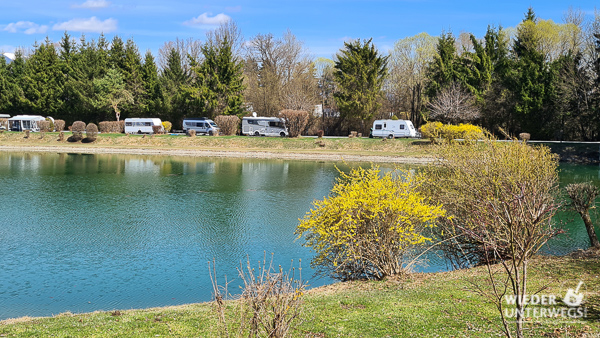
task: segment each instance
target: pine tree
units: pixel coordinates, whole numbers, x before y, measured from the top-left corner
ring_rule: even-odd
[[[145,91],[145,95],[142,99],[144,103],[145,113],[149,116],[157,116],[166,120],[168,117],[164,115],[163,104],[163,95],[158,76],[158,70],[151,51],[147,51],[144,58],[144,62],[142,72],[142,77]]]
[[[167,56],[167,65],[162,71],[160,78],[164,95],[164,105],[169,122],[170,121],[175,125],[181,124],[184,116],[193,114],[193,112],[188,110],[181,91],[181,87],[188,84],[189,78],[182,67],[181,56],[176,48],[171,48]]]
[[[516,62],[510,74],[510,89],[514,94],[516,102],[514,108],[514,124],[509,131],[514,134],[521,132],[528,132],[535,138],[545,138],[552,137],[552,131],[549,126],[553,119],[552,112],[549,108],[554,92],[553,82],[555,73],[549,68],[544,59],[544,55],[539,50],[536,29],[535,15],[530,7],[524,20],[518,28],[517,35],[513,48],[513,52]]]
[[[334,94],[335,100],[339,109],[343,119],[349,119],[351,124],[354,121],[359,121],[364,132],[364,124],[373,117],[381,105],[379,101],[382,95],[382,88],[387,72],[387,65],[388,57],[381,56],[370,39],[363,41],[359,40],[344,43],[344,49],[337,53],[335,64],[335,77],[338,87],[338,92]]]
[[[426,93],[430,98],[434,98],[440,90],[448,86],[454,82],[462,82],[459,73],[460,66],[455,44],[455,39],[452,33],[441,34],[438,40],[437,49],[437,54],[428,69],[428,76],[429,82],[426,89]]]
[[[204,57],[200,65],[193,68],[196,77],[193,85],[184,87],[188,101],[195,102],[205,114],[206,116],[213,117],[217,115],[235,115],[243,113],[243,92],[245,88],[243,81],[243,64],[233,56],[231,44],[226,37],[222,41],[213,43],[208,43],[202,47],[202,52]]]
[[[27,113],[46,116],[56,116],[56,113],[60,112],[63,103],[60,96],[62,92],[64,83],[64,77],[60,68],[59,58],[53,43],[47,38],[45,42],[35,47],[35,51],[27,60],[25,64],[25,74],[23,86],[24,94],[28,101]]]

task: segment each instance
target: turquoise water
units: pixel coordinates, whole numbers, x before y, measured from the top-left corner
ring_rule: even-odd
[[[0,247],[2,251],[0,267],[0,319],[24,316],[47,316],[67,311],[75,313],[102,310],[142,308],[190,303],[210,300],[212,291],[207,261],[215,260],[218,275],[232,280],[237,276],[236,268],[248,258],[254,263],[273,252],[275,265],[281,265],[285,269],[302,258],[303,276],[312,287],[328,283],[328,279],[314,279],[309,264],[312,255],[293,234],[299,219],[309,210],[314,199],[321,199],[328,194],[338,174],[334,163],[299,161],[212,159],[111,155],[0,153]],[[544,251],[561,254],[588,246],[585,230],[565,214],[565,226],[573,228],[562,239],[552,242]],[[562,181],[599,179],[598,167],[563,167]],[[447,268],[442,259],[430,255],[430,263],[421,271],[435,271]],[[229,290],[236,290],[234,281]]]

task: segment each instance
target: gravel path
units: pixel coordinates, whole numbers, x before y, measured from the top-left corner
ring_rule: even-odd
[[[190,149],[164,149],[130,148],[75,147],[61,146],[0,146],[0,151],[15,152],[40,152],[63,153],[107,154],[161,155],[166,156],[216,157],[241,158],[270,159],[300,160],[319,161],[334,161],[388,163],[421,164],[426,164],[432,162],[432,158],[393,156],[363,155],[359,155],[328,153],[316,153],[282,152],[256,151],[232,150],[212,150]]]

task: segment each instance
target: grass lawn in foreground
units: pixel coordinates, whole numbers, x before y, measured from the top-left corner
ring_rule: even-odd
[[[384,281],[360,281],[339,283],[310,290],[305,294],[304,322],[291,333],[295,337],[482,337],[501,336],[500,317],[496,309],[481,296],[469,290],[472,282],[482,282],[487,275],[484,267],[448,272],[410,275],[404,279],[390,278]],[[0,322],[0,337],[147,337],[164,336],[187,337],[209,337],[218,336],[216,317],[209,303],[155,309],[99,312],[75,315],[68,313],[49,318],[24,318]],[[600,337],[600,264],[598,258],[538,257],[531,262],[529,291],[532,293],[541,287],[547,287],[540,294],[563,296],[568,288],[575,288],[579,281],[583,281],[584,301],[582,305],[587,309],[587,318],[526,318],[525,335],[533,337]],[[566,306],[559,301],[558,306]]]

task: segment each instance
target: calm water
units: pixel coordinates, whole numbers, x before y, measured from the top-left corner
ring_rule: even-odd
[[[333,163],[220,159],[204,159],[110,155],[0,153],[0,249],[0,319],[22,316],[47,316],[67,311],[80,312],[173,305],[211,300],[211,289],[207,262],[215,259],[219,276],[236,277],[236,267],[248,257],[255,263],[265,254],[274,253],[275,263],[289,268],[292,259],[303,258],[303,276],[314,286],[330,283],[328,279],[313,279],[309,264],[312,255],[293,234],[299,219],[310,209],[312,201],[327,196],[338,174]],[[587,235],[575,216],[563,214],[561,218],[572,230],[545,248],[545,252],[562,254],[587,245]],[[565,166],[561,175],[564,182],[589,180],[600,181],[599,167]],[[421,270],[432,271],[446,268],[444,262],[432,256],[429,266]]]

